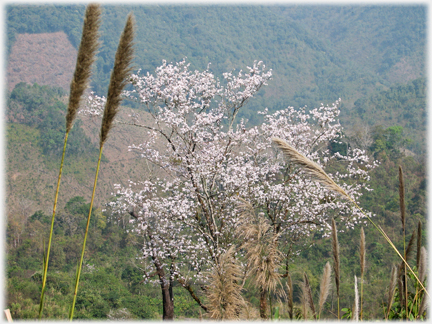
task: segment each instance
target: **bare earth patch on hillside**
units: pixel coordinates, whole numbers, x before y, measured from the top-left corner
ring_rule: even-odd
[[[8,91],[12,91],[16,84],[23,82],[30,84],[48,85],[61,87],[68,91],[73,74],[75,66],[77,51],[67,39],[67,35],[63,32],[58,32],[54,33],[30,34],[18,34],[10,54],[7,69],[7,81]]]

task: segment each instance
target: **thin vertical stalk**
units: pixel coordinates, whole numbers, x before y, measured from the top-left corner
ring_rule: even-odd
[[[405,211],[406,213],[405,202],[405,193],[404,195],[405,189],[404,182],[403,171],[401,166],[399,166],[399,189],[400,207],[401,219],[403,234],[403,241],[404,251],[406,251],[406,218]],[[406,317],[408,320],[408,302],[407,279],[407,272],[406,265],[404,265],[404,272],[403,274],[405,279],[404,281],[405,299],[405,303]],[[405,252],[405,259],[407,257]]]
[[[103,147],[104,146],[100,147],[100,151],[98,161],[94,183],[90,205],[90,207],[87,221],[83,244],[80,261],[76,277],[76,280],[73,300],[72,305],[70,312],[70,320],[72,320],[73,316],[76,299],[78,289],[80,274],[81,274],[82,266],[85,250],[86,243],[91,216],[94,200],[97,182],[101,159]]]
[[[54,201],[53,211],[50,230],[47,251],[46,255],[44,257],[44,264],[43,275],[41,295],[40,301],[39,314],[39,320],[42,316],[43,307],[44,303],[44,299],[46,284],[48,265],[51,245],[53,233],[53,229],[56,212],[57,205],[62,173],[67,142],[69,132],[66,132],[64,142],[63,150],[57,184]],[[45,252],[45,247],[44,250]]]
[[[364,231],[362,226],[360,236],[360,259],[361,277],[361,281],[360,286],[361,284],[360,303],[360,320],[364,319],[363,318],[363,285],[364,281],[365,265],[365,236]]]
[[[340,265],[339,246],[336,225],[336,224],[333,218],[332,221],[332,246],[334,263],[333,267],[335,275],[335,281],[336,285],[337,297],[338,313],[337,311],[338,321],[340,318]]]

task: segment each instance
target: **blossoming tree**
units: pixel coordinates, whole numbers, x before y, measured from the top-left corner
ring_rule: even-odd
[[[332,176],[354,199],[358,199],[363,189],[368,189],[367,185],[358,179],[368,180],[368,173],[375,165],[362,150],[349,149],[347,155],[331,152],[328,147],[330,142],[339,140],[342,129],[338,121],[338,103],[310,110],[289,108],[269,114],[266,108],[262,113],[265,121],[259,126],[247,127],[247,121],[236,119],[238,112],[272,76],[261,62],[255,62],[246,73],[225,73],[223,81],[218,81],[208,68],[202,72],[189,70],[189,64],[184,60],[176,64],[163,63],[152,75],[133,75],[131,79],[133,89],[124,95],[138,101],[152,119],[151,123],[141,123],[137,114],[130,123],[147,130],[150,139],[146,142],[133,144],[129,149],[138,151],[146,159],[165,172],[161,179],[131,180],[129,187],[117,186],[118,199],[110,205],[114,212],[132,214],[135,231],[144,237],[142,260],[147,266],[145,276],[150,280],[155,275],[162,290],[165,320],[173,317],[172,281],[178,281],[206,311],[206,306],[194,289],[197,285],[205,288],[210,269],[218,264],[219,257],[237,242],[236,229],[240,224],[238,205],[240,198],[248,201],[261,216],[267,218],[287,260],[291,257],[290,245],[297,239],[309,236],[312,231],[322,231],[326,236],[330,229],[329,221],[336,215],[348,229],[365,217],[350,205],[318,183],[302,176],[302,171],[289,164],[272,144],[271,137],[276,136],[284,139],[312,160],[324,167],[335,163],[340,167]],[[88,114],[98,115],[103,98],[93,96],[87,109]]]

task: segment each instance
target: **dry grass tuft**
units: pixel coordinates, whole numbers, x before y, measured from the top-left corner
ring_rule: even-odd
[[[242,277],[241,267],[237,263],[233,255],[234,253],[234,247],[231,247],[227,252],[219,256],[218,263],[214,268],[210,275],[210,281],[206,294],[208,299],[207,308],[211,319],[226,320],[238,319],[242,308],[243,308],[245,303],[241,295],[242,286],[240,284]]]
[[[390,282],[388,291],[387,306],[388,304],[387,311],[387,316],[386,316],[387,318],[393,303],[394,294],[395,294],[396,285],[398,277],[397,268],[394,264],[392,267],[392,269],[390,278]]]
[[[322,309],[325,302],[329,294],[329,293],[331,286],[331,267],[329,262],[328,261],[324,267],[320,285],[319,306],[319,314],[321,314]]]
[[[121,97],[121,93],[128,81],[132,69],[131,65],[133,57],[134,18],[132,14],[129,13],[126,24],[121,36],[115,58],[114,66],[111,75],[106,104],[102,121],[100,136],[100,147],[102,147],[105,142],[112,127],[114,119],[117,113],[122,99]]]
[[[424,247],[421,248],[420,260],[418,270],[419,278],[421,282],[424,282],[427,272],[427,255],[426,248]]]
[[[81,42],[78,51],[76,66],[72,81],[70,87],[70,92],[69,101],[66,119],[66,131],[68,134],[73,125],[73,123],[80,105],[82,96],[88,86],[91,73],[91,65],[94,64],[96,52],[99,46],[99,42],[98,42],[101,11],[99,4],[88,4],[85,15]]]
[[[246,251],[246,258],[248,261],[248,268],[251,269],[251,274],[254,279],[255,285],[269,291],[275,291],[277,286],[280,285],[280,275],[277,271],[280,265],[282,259],[282,255],[278,248],[278,239],[279,235],[273,232],[273,228],[265,218],[255,215],[253,208],[248,202],[244,201],[238,206],[241,212],[240,217],[241,225],[237,228],[237,233],[244,243],[239,247]]]
[[[308,278],[306,273],[304,273],[304,282],[306,297],[306,301],[308,306],[312,312],[314,319],[317,320],[317,315],[315,309],[314,303],[313,301],[311,289]]]
[[[288,293],[288,313],[291,320],[293,319],[293,289],[292,280],[290,275],[288,272],[287,277],[287,284],[286,282]]]

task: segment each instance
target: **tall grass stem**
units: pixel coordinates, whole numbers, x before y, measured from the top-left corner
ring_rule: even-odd
[[[68,133],[65,134],[63,150],[59,171],[57,184],[54,201],[53,212],[51,222],[49,237],[47,250],[46,255],[44,254],[44,264],[42,284],[39,312],[39,319],[41,319],[43,310],[46,284],[47,275],[49,259],[51,245],[52,241],[53,233],[54,222],[55,218],[58,199],[60,183],[61,183],[61,179],[63,167],[66,148],[67,145]],[[45,252],[45,247],[44,250]]]
[[[94,183],[92,194],[92,198],[90,203],[90,207],[87,221],[83,244],[80,261],[78,269],[76,276],[76,280],[74,292],[73,300],[70,312],[70,320],[72,320],[73,319],[74,309],[76,301],[76,298],[78,290],[79,281],[82,268],[82,266],[85,250],[86,243],[91,216],[94,200],[97,182],[101,159],[102,155],[103,147],[101,147],[100,150],[98,161]]]

